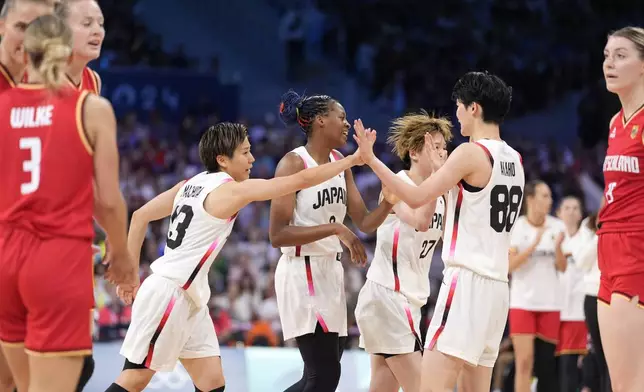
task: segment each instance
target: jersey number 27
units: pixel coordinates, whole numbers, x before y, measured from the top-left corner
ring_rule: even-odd
[[[490,225],[497,233],[510,232],[517,218],[521,204],[523,193],[521,186],[513,186],[509,188],[505,185],[497,185],[492,188],[490,196]]]

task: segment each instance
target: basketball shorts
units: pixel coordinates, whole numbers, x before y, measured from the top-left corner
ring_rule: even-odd
[[[404,295],[371,281],[367,280],[359,294],[355,312],[356,321],[360,332],[360,347],[370,354],[386,354],[393,355],[411,353],[422,345],[418,333],[421,316],[421,309],[411,305]]]
[[[120,353],[132,363],[142,365],[149,369],[160,372],[169,372],[174,370],[178,359],[200,358],[220,356],[220,349],[213,322],[209,314],[207,306],[197,307],[184,290],[172,281],[153,273],[142,283],[132,307],[131,323],[123,343]]]
[[[509,290],[508,283],[484,277],[470,270],[457,267],[449,267],[444,270],[444,275],[436,305],[427,333],[425,344],[427,350],[436,350],[440,352],[463,360],[474,366],[493,367],[497,358],[500,345],[507,320],[509,304]]]
[[[337,254],[323,256],[307,256],[293,257],[286,255],[281,255],[275,273],[275,286],[276,296],[284,340],[288,340],[296,337],[314,333],[318,322],[324,332],[337,333],[341,336],[347,336],[347,308],[344,284],[344,270]]]
[[[588,335],[588,330],[585,321],[561,321],[559,331],[559,337],[556,349],[556,355],[585,354],[587,353]]]
[[[623,296],[629,301],[635,297],[639,297],[639,306],[644,308],[644,232],[616,233],[600,233],[598,244],[598,262],[601,273],[600,284],[598,299],[607,304],[611,304],[611,296],[615,294]]]
[[[533,335],[548,343],[556,344],[559,340],[560,318],[560,311],[536,311],[512,308],[509,315],[510,336],[519,335]]]
[[[0,231],[0,341],[6,345],[23,346],[28,353],[33,354],[68,356],[89,355],[92,349],[92,309],[94,304],[92,252],[90,239],[86,240],[59,237],[51,238],[41,238],[26,230],[3,226]]]

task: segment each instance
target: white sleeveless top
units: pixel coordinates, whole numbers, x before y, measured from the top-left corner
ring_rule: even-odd
[[[296,203],[291,225],[296,226],[315,226],[335,222],[342,223],[345,218],[347,207],[347,193],[345,176],[344,172],[316,186],[300,190],[296,195]],[[342,247],[337,236],[331,236],[315,242],[295,247],[281,247],[282,253],[289,256],[310,256],[329,255],[342,252]],[[318,166],[303,145],[292,151],[301,157],[306,168]],[[335,161],[341,158],[339,153],[333,150],[329,157],[329,161]]]
[[[171,216],[164,254],[151,264],[151,269],[154,273],[174,281],[183,288],[198,306],[207,306],[211,294],[208,282],[208,272],[217,255],[224,245],[232,229],[236,216],[226,219],[219,219],[209,214],[204,208],[204,202],[209,193],[221,185],[234,180],[227,173],[221,172],[213,173],[203,172],[188,180],[180,189],[174,200],[173,212]]]
[[[445,210],[445,200],[441,196],[436,202],[436,207],[429,230],[425,232],[419,232],[411,226],[403,222],[394,214],[390,214],[380,226],[377,231],[377,240],[373,259],[367,273],[367,279],[395,291],[398,291],[407,297],[410,303],[418,307],[424,306],[430,293],[429,278],[429,271],[435,247],[443,232],[443,222]],[[413,182],[403,170],[396,174],[408,183],[413,184]]]
[[[508,281],[509,260],[508,255],[512,228],[519,214],[522,202],[525,177],[520,154],[503,141],[483,139],[477,142],[486,152],[492,164],[492,173],[488,184],[480,190],[473,189],[463,181],[456,187],[448,192],[447,215],[442,256],[446,267],[457,266],[469,269],[482,276],[504,282]]]

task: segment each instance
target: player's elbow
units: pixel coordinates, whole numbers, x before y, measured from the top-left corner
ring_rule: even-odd
[[[424,222],[420,222],[415,225],[415,230],[419,232],[426,232],[429,230],[429,226],[430,222],[429,221],[425,223]]]
[[[106,194],[100,195],[96,197],[95,204],[98,210],[105,212],[111,212],[116,211],[122,208],[126,204],[120,191],[113,194]]]
[[[284,246],[283,240],[282,238],[283,236],[278,232],[271,230],[270,229],[269,234],[269,239],[270,243],[273,248],[279,248]]]

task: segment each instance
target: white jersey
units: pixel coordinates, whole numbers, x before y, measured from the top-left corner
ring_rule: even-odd
[[[513,271],[510,293],[510,308],[534,311],[560,311],[563,303],[561,296],[558,274],[555,267],[555,245],[557,236],[566,230],[564,223],[560,219],[547,215],[545,222],[546,230],[535,250],[526,262]],[[521,216],[517,221],[512,233],[512,247],[516,248],[519,253],[532,245],[537,235],[539,229],[530,224],[525,216]]]
[[[342,223],[345,217],[347,208],[347,192],[344,172],[318,185],[309,188],[303,189],[296,193],[296,203],[291,225],[307,227],[337,222]],[[282,253],[291,257],[328,255],[343,252],[338,236],[331,236],[314,242],[300,246],[281,248]],[[302,158],[305,168],[309,168],[318,166],[316,162],[310,155],[303,145],[291,151]],[[335,161],[340,159],[340,154],[333,149],[328,160]]]
[[[488,155],[492,164],[492,173],[487,185],[481,189],[473,187],[463,181],[456,187],[449,191],[447,203],[447,215],[442,256],[446,267],[462,267],[488,278],[508,282],[508,253],[512,228],[519,213],[522,202],[525,179],[521,157],[518,152],[502,141],[483,139],[475,143],[482,147]]]
[[[443,219],[445,211],[445,201],[441,196],[436,202],[436,207],[429,230],[425,232],[419,232],[414,228],[403,222],[394,214],[389,215],[377,230],[377,240],[373,259],[367,273],[367,279],[395,291],[398,291],[405,295],[411,304],[420,307],[424,306],[429,295],[429,271],[436,243],[441,238],[443,230]],[[413,184],[413,182],[403,170],[396,174],[408,183]]]
[[[567,234],[562,245],[562,249],[564,254],[568,255],[566,269],[563,273],[559,273],[560,288],[562,295],[561,313],[560,317],[561,321],[585,321],[584,303],[586,294],[583,269],[579,266],[574,256],[581,247],[585,246],[593,234],[591,230],[583,224],[576,233],[571,236]]]
[[[223,172],[212,173],[202,172],[189,180],[181,187],[175,198],[169,227],[164,255],[151,264],[151,269],[154,273],[172,280],[185,290],[198,307],[206,306],[210,298],[210,288],[208,282],[208,272],[217,255],[224,245],[232,229],[236,216],[226,219],[219,219],[209,214],[204,208],[204,202],[209,193],[221,185],[233,180],[229,175]]]

